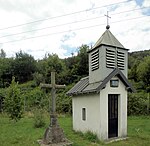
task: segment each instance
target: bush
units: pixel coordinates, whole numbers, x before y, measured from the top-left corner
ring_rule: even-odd
[[[79,136],[84,138],[85,139],[89,140],[91,142],[96,143],[100,142],[97,136],[97,135],[90,131],[88,131],[84,133],[83,133],[80,131],[74,131],[74,133],[79,135]]]
[[[44,107],[48,108],[49,103],[47,95],[44,90],[40,89],[40,87],[32,88],[31,89],[27,87],[26,89],[22,91],[22,97],[24,100],[24,107],[25,111],[29,111],[36,107],[40,107],[39,106],[46,108]]]
[[[87,131],[84,135],[84,137],[90,141],[90,142],[94,142],[95,143],[99,141],[99,140],[96,134],[92,133],[91,131]]]
[[[18,83],[15,82],[15,78],[13,78],[10,86],[7,91],[6,96],[4,100],[4,106],[5,110],[11,119],[17,121],[21,118],[22,114],[23,104],[21,96],[21,94],[20,90],[18,86]]]
[[[147,95],[141,92],[142,93],[136,93],[128,94],[128,115],[146,115],[147,113]]]
[[[45,121],[44,110],[40,108],[38,109],[37,107],[34,111],[34,127],[36,128],[40,128],[45,126],[46,122]]]
[[[57,95],[56,101],[57,101],[56,105],[56,109],[58,113],[71,114],[72,112],[72,100],[70,96],[66,96],[64,92],[60,93]]]
[[[57,96],[56,100],[57,104],[56,105],[56,109],[58,113],[71,114],[72,112],[72,98],[71,97],[66,95],[66,92],[70,90],[73,85],[69,85],[71,86],[66,86],[66,88],[65,89],[59,90],[57,91],[57,95],[55,96]]]

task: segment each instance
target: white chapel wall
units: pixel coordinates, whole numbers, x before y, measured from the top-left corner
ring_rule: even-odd
[[[86,94],[88,95],[84,95],[78,96],[80,95],[73,97],[72,104],[73,102],[73,128],[74,130],[79,131],[85,132],[89,130],[93,132],[94,133],[98,134],[100,129],[100,116],[99,100],[100,102],[99,94]],[[86,119],[84,122],[82,119],[82,108],[86,108]]]
[[[93,132],[94,133],[96,133],[100,140],[107,140],[108,138],[108,94],[117,94],[119,95],[118,100],[118,137],[126,137],[127,135],[127,92],[124,85],[119,78],[115,77],[114,79],[119,79],[119,87],[115,88],[116,87],[110,87],[110,82],[107,83],[105,88],[100,91],[100,94],[89,94],[74,96],[72,101],[73,107],[73,129],[77,131],[80,131],[85,132],[89,130]],[[83,121],[82,118],[82,108],[86,108],[86,121]]]
[[[106,140],[107,138],[108,140],[108,94],[117,94],[119,95],[118,100],[118,137],[126,137],[127,135],[127,92],[123,83],[119,79],[119,87],[117,88],[110,87],[110,82],[107,83],[105,89],[101,90],[100,95],[100,120],[101,118],[100,124],[101,130],[100,139]]]

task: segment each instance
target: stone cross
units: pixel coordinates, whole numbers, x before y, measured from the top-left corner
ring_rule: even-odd
[[[56,89],[64,89],[65,87],[65,85],[59,85],[55,84],[55,72],[51,72],[51,84],[41,84],[43,83],[40,84],[41,88],[44,88],[51,89],[52,101],[52,107],[51,114],[56,114]]]
[[[110,28],[109,23],[109,18],[112,18],[108,15],[108,11],[107,10],[107,15],[105,15],[107,18],[107,24],[106,29],[109,29]]]
[[[58,123],[57,123],[56,106],[56,89],[64,89],[65,87],[65,85],[59,85],[55,84],[55,72],[51,72],[51,84],[42,84],[42,83],[40,84],[41,88],[51,89],[52,101],[52,107],[50,115],[50,124],[48,128],[46,129],[43,140],[41,141],[41,145],[44,144],[48,145],[49,144],[54,144],[64,142],[66,142],[65,135],[64,137],[63,129],[60,128]]]

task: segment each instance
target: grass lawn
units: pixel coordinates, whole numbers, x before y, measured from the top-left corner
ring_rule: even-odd
[[[74,143],[73,146],[99,146],[103,145],[110,146],[150,146],[150,117],[147,117],[142,116],[138,117],[128,117],[128,139],[123,141],[114,142],[109,144],[104,144],[103,142],[93,143],[86,138],[86,137],[81,135],[81,133],[75,133],[72,129],[72,121],[71,117],[60,117],[59,120],[60,125],[64,130],[66,137]],[[48,124],[45,127],[41,128],[34,128],[33,125],[33,118],[25,117],[16,123],[14,123],[8,119],[8,117],[4,115],[0,115],[0,146],[38,146],[37,141],[37,140],[42,138],[45,130],[48,125]],[[47,118],[47,123],[48,123],[48,119]]]

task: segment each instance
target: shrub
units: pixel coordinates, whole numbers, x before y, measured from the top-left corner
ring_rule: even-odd
[[[100,142],[97,136],[97,135],[90,131],[88,131],[84,133],[83,133],[80,131],[74,131],[75,134],[79,135],[79,136],[84,138],[85,139],[89,140],[91,142],[95,143]]]
[[[73,85],[69,85],[71,86],[66,86],[66,88],[61,90],[58,90],[57,93],[56,103],[57,101],[56,108],[57,112],[60,113],[71,114],[72,112],[72,98],[71,97],[66,95],[66,92],[70,90]]]
[[[90,141],[90,142],[94,142],[95,143],[99,141],[99,140],[96,134],[92,133],[91,131],[87,131],[84,135],[84,137]]]
[[[8,114],[11,119],[17,121],[21,118],[22,114],[23,105],[22,101],[21,94],[20,90],[18,86],[18,83],[15,82],[15,78],[13,78],[10,86],[7,91],[6,98],[5,96],[4,102],[4,106],[5,110]]]
[[[146,115],[147,113],[147,98],[146,94],[145,94],[141,92],[142,93],[136,93],[128,94],[128,115]]]
[[[36,107],[42,107],[46,108],[45,107],[47,108],[49,104],[48,97],[47,97],[48,95],[44,92],[45,91],[39,88],[41,87],[35,87],[37,88],[33,88],[29,89],[31,88],[26,88],[26,89],[22,91],[22,97],[24,100],[24,107],[25,111],[29,111]]]
[[[44,127],[46,123],[45,122],[44,110],[40,108],[38,109],[37,107],[34,111],[34,126],[35,128],[39,128]]]

